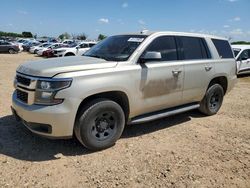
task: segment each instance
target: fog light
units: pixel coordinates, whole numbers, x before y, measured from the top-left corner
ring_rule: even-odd
[[[41,92],[41,98],[47,99],[51,97],[53,93],[51,92]]]

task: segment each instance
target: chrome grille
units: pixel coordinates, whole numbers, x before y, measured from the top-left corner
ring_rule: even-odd
[[[23,85],[28,86],[30,85],[31,81],[30,79],[19,75],[16,75],[16,78],[17,82]]]

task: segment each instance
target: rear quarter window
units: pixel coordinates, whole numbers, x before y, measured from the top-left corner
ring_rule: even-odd
[[[212,41],[216,48],[218,53],[221,58],[234,58],[234,56],[231,48],[229,42],[225,40],[213,39],[212,40]]]

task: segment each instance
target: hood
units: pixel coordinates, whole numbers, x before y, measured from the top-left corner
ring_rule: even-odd
[[[54,58],[46,60],[33,61],[25,63],[21,65],[17,68],[17,72],[32,76],[51,77],[55,75],[60,73],[71,72],[87,70],[99,69],[110,68],[117,66],[117,62],[112,62],[97,58],[83,56],[79,56],[71,57],[73,56],[69,57],[66,57]]]

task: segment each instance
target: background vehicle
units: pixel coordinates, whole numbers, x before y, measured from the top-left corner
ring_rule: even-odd
[[[232,47],[234,51],[235,56],[237,65],[237,75],[244,74],[249,74],[250,72],[250,45],[232,45]]]
[[[58,57],[69,56],[74,56],[78,55],[78,56],[82,55],[93,46],[98,42],[81,42],[81,43],[74,47],[68,48],[59,48],[55,50],[54,51],[54,55]]]
[[[71,137],[74,132],[79,141],[90,150],[100,150],[113,146],[122,133],[126,123],[133,124],[143,123],[198,108],[204,115],[213,115],[218,112],[222,104],[224,95],[232,89],[237,79],[236,74],[236,65],[233,52],[227,39],[208,35],[171,32],[144,32],[139,34],[128,34],[109,37],[94,46],[82,56],[47,60],[27,63],[19,66],[14,84],[16,89],[13,94],[12,107],[13,113],[18,119],[22,119],[26,126],[35,133],[50,137]]]
[[[47,49],[52,49],[64,46],[64,44],[60,43],[53,43],[48,46],[39,48],[40,49],[37,49],[36,53],[37,55],[42,56],[44,51],[49,50]]]
[[[23,44],[23,50],[25,51],[29,51],[29,50],[31,47],[40,45],[41,43],[37,41],[31,41],[26,44]]]
[[[4,41],[0,41],[0,50],[1,54],[3,52],[7,52],[11,54],[18,53],[20,49],[19,48],[18,44],[16,44],[9,42]]]
[[[50,46],[52,44],[50,43],[43,43],[40,45],[36,46],[32,46],[29,51],[31,53],[36,54],[37,51],[46,47]]]
[[[62,43],[64,44],[71,45],[75,43],[75,41],[73,40],[64,40]]]
[[[65,47],[65,48],[69,46],[65,44],[63,44],[57,47],[51,48],[46,49],[48,50],[43,51],[42,57],[43,56],[48,58],[51,57],[55,57],[54,53],[54,49],[61,48],[61,47]]]

